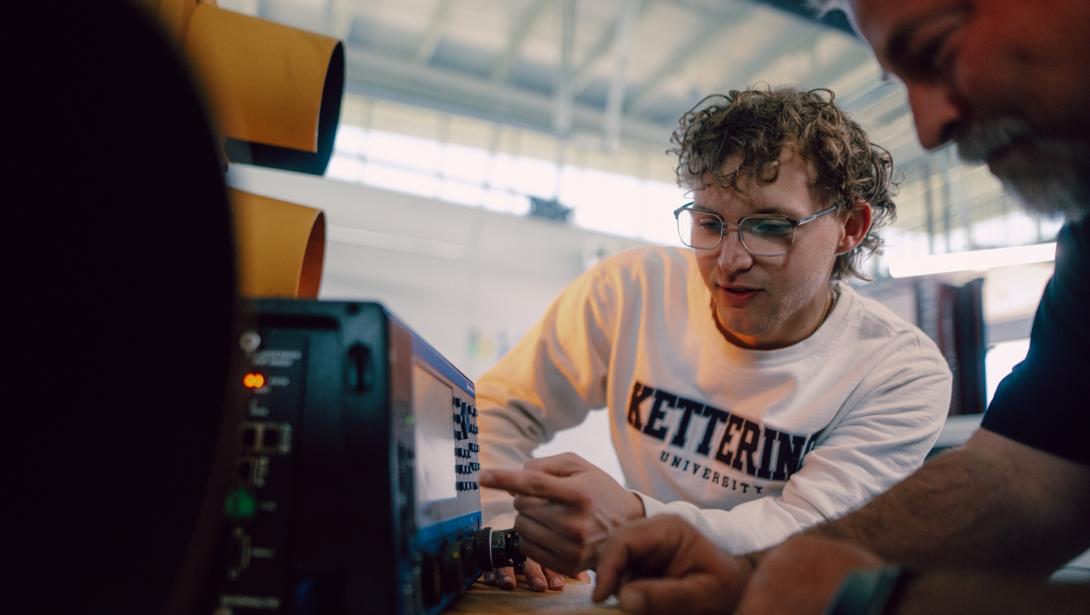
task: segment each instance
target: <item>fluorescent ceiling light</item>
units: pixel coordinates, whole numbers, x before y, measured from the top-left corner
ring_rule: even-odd
[[[900,278],[966,271],[984,271],[1001,267],[1054,261],[1056,244],[1054,242],[1031,245],[912,257],[891,258],[889,262],[889,272],[891,277]]]

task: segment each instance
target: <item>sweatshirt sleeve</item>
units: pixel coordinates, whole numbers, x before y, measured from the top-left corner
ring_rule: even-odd
[[[521,468],[539,445],[549,441],[557,431],[580,424],[591,410],[606,406],[606,384],[609,363],[612,310],[615,303],[604,266],[600,265],[579,277],[566,288],[522,339],[491,369],[476,384],[481,465],[486,468]],[[485,524],[501,528],[511,527],[515,519],[512,497],[504,491],[481,489],[482,506]]]
[[[899,365],[881,365],[865,378],[863,387],[870,385],[870,391],[859,391],[859,401],[821,436],[816,447],[806,456],[800,469],[790,477],[779,494],[762,497],[738,505],[729,510],[705,509],[680,501],[665,503],[641,493],[647,515],[676,513],[697,527],[722,549],[737,555],[769,547],[812,525],[842,516],[898,482],[920,466],[937,439],[948,413],[951,391],[951,373],[937,351],[922,347],[917,359],[905,365],[903,354],[897,356]]]

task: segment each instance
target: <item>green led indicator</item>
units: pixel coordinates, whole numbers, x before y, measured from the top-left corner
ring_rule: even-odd
[[[251,518],[255,515],[257,504],[256,499],[250,492],[243,488],[238,488],[228,494],[225,503],[225,511],[227,516],[232,519]]]

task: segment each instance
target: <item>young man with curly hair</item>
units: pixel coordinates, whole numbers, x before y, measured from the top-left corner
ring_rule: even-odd
[[[644,517],[673,512],[691,522],[720,547],[737,553],[767,547],[808,526],[856,508],[918,467],[936,439],[949,408],[951,377],[946,364],[930,339],[877,303],[858,295],[844,280],[858,273],[858,260],[878,246],[877,228],[893,217],[890,156],[836,106],[828,90],[756,89],[708,97],[682,117],[674,136],[678,183],[690,189],[692,201],[673,211],[686,248],[644,247],[621,253],[585,273],[562,292],[528,334],[477,383],[482,465],[486,522],[496,526],[514,525],[522,536],[530,589],[562,588],[563,576],[594,567],[597,544],[610,529]],[[625,487],[573,453],[530,461],[532,449],[604,406],[610,414],[611,437],[625,476]],[[509,569],[493,580],[514,588]]]

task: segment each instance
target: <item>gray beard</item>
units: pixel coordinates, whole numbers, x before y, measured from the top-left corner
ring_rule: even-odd
[[[962,159],[971,163],[983,163],[990,153],[1016,140],[1032,140],[1034,148],[1041,156],[1033,164],[996,175],[1006,189],[1020,199],[1031,212],[1049,216],[1060,214],[1071,220],[1077,220],[1090,211],[1090,143],[1078,139],[1037,136],[1032,128],[1025,121],[1015,118],[1002,118],[973,126],[957,137],[958,152]]]
[[[1090,168],[1084,170],[1081,174],[1068,167],[1064,173],[1062,169],[1057,169],[1055,173],[1047,175],[1043,174],[1036,175],[1028,174],[1018,177],[1008,177],[998,176],[1005,189],[1017,196],[1030,211],[1047,216],[1061,215],[1070,220],[1078,220],[1090,211]]]

